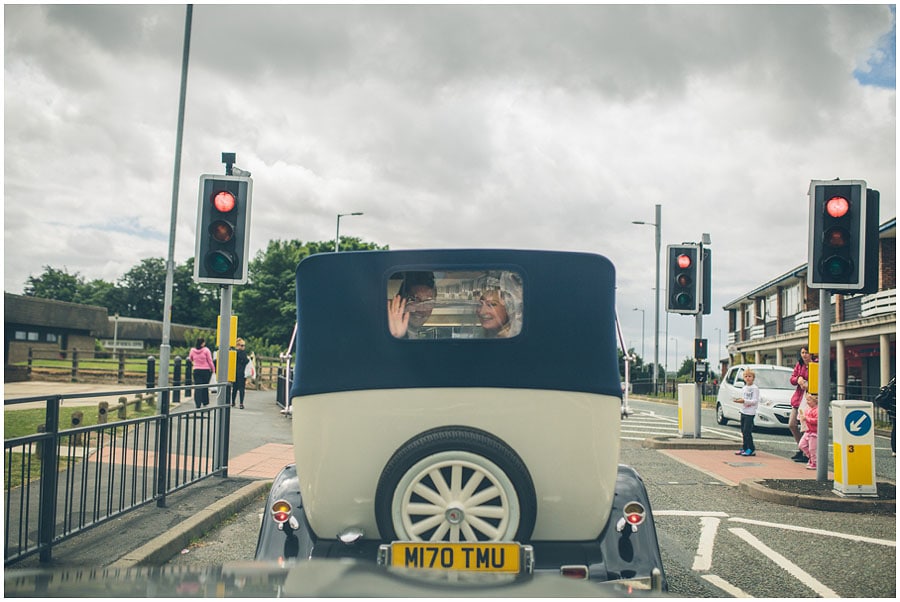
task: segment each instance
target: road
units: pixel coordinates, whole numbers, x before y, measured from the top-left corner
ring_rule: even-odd
[[[896,597],[896,517],[808,510],[756,500],[704,473],[691,468],[657,450],[643,448],[641,442],[648,437],[677,432],[676,407],[664,404],[632,400],[633,415],[623,421],[621,437],[621,461],[635,467],[644,479],[650,495],[670,591],[680,597],[764,597],[777,598],[844,597]],[[216,565],[226,561],[252,559],[264,500],[259,500],[172,560],[169,564]],[[793,454],[794,445],[789,432],[761,431],[755,435],[759,448],[772,453]],[[702,414],[703,436],[741,439],[737,426],[716,426],[712,410]],[[885,438],[877,437],[878,475],[894,477],[896,464]]]

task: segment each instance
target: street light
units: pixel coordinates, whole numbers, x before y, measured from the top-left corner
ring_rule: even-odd
[[[655,230],[656,272],[655,297],[655,318],[654,341],[654,357],[653,372],[654,394],[658,391],[659,340],[659,328],[660,284],[660,259],[661,237],[661,204],[655,204],[655,222],[653,223],[642,221],[632,221],[633,224],[654,226]]]
[[[678,371],[680,370],[680,366],[678,364],[678,339],[675,337],[671,337],[675,344],[675,356],[674,367],[673,365],[675,375],[674,380],[677,380]]]
[[[345,213],[337,214],[337,221],[335,243],[335,253],[339,252],[339,243],[340,221],[341,217],[348,216],[359,216],[364,214],[361,212],[355,212],[351,213]]]
[[[714,328],[714,329],[718,334],[718,363],[721,363],[722,359],[721,335],[721,329],[719,328]]]
[[[645,310],[641,308],[633,308],[633,311],[640,311],[642,314],[642,346],[641,344],[642,350],[641,357],[643,362],[646,361],[644,353],[644,338],[645,340],[644,331],[644,326]]]

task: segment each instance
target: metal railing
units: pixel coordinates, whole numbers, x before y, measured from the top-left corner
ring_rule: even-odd
[[[153,501],[163,508],[167,495],[213,475],[227,476],[228,445],[230,426],[230,404],[170,410],[168,397],[174,391],[210,388],[217,385],[192,386],[105,392],[103,396],[160,393],[159,411],[156,415],[82,427],[60,429],[60,405],[65,400],[96,398],[96,393],[10,399],[4,402],[5,407],[44,401],[45,415],[44,432],[5,440],[4,473],[5,566],[37,553],[42,562],[50,562],[53,546],[77,534]]]

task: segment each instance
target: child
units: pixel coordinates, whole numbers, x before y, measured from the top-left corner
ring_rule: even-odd
[[[807,469],[812,470],[817,468],[817,460],[816,455],[817,449],[818,405],[818,396],[807,392],[806,397],[807,407],[805,413],[806,429],[799,443],[799,447],[808,458]]]
[[[753,425],[760,399],[759,388],[754,384],[755,378],[755,373],[749,369],[743,371],[743,377],[745,384],[742,391],[742,398],[735,398],[734,402],[743,404],[741,410],[741,429],[743,438],[741,451],[735,452],[735,455],[748,456],[755,456],[755,447],[752,436]]]

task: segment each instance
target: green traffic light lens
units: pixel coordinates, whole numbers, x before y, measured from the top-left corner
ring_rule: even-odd
[[[853,265],[851,260],[847,258],[836,256],[830,256],[821,261],[819,268],[821,273],[825,276],[831,278],[844,278],[849,277],[852,271]]]
[[[689,308],[693,306],[693,296],[686,292],[681,292],[676,294],[674,298],[676,307],[685,308]]]
[[[232,273],[235,267],[235,263],[234,256],[229,253],[222,251],[216,251],[209,253],[206,257],[206,263],[209,270],[217,274],[224,275]]]

